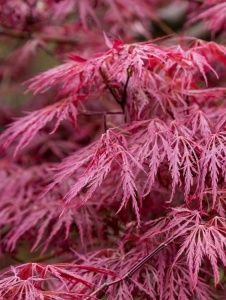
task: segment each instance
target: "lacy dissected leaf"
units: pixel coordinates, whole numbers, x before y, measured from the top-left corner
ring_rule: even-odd
[[[196,299],[205,300],[209,300],[214,299],[210,295],[210,288],[208,284],[204,280],[204,279],[199,277],[195,289],[194,288],[188,268],[183,264],[185,263],[181,260],[168,269],[166,273],[164,291],[163,295],[161,299],[166,300],[182,299],[185,300]]]
[[[148,116],[159,110],[165,112],[169,111],[176,116],[179,108],[187,106],[186,99],[186,94],[194,84],[195,76],[199,72],[200,81],[207,85],[207,72],[213,72],[217,77],[217,74],[211,66],[211,59],[218,56],[225,57],[226,53],[225,48],[214,43],[205,43],[195,39],[191,39],[191,46],[167,46],[167,44],[156,45],[150,42],[130,44],[125,44],[121,41],[116,41],[109,50],[109,51],[91,59],[86,59],[80,58],[76,55],[70,55],[71,61],[39,75],[30,81],[29,89],[38,92],[43,92],[56,85],[61,85],[61,90],[66,94],[77,94],[84,89],[92,92],[100,90],[103,91],[109,90],[114,98],[124,109],[126,103],[131,118],[135,119],[140,118],[142,113]]]
[[[57,171],[53,183],[49,185],[48,191],[57,185],[72,179],[69,191],[64,197],[66,204],[73,203],[77,208],[96,195],[102,195],[101,189],[105,190],[106,182],[113,182],[115,178],[119,178],[115,187],[115,191],[110,195],[106,192],[112,202],[118,196],[122,197],[120,203],[119,211],[131,200],[138,219],[139,221],[139,213],[138,200],[141,200],[150,193],[155,183],[158,172],[160,172],[162,165],[165,165],[171,178],[167,184],[172,184],[171,196],[170,199],[165,199],[171,201],[175,195],[176,187],[183,184],[184,186],[184,195],[187,203],[191,188],[194,184],[194,179],[199,173],[199,161],[196,149],[197,145],[192,139],[189,129],[179,124],[174,123],[171,128],[162,121],[158,119],[138,122],[133,125],[124,128],[122,132],[117,129],[113,130],[109,130],[95,143],[67,158],[55,171]],[[78,194],[81,200],[79,201]]]
[[[113,168],[117,167],[120,171],[119,172],[120,177],[116,186],[115,187],[115,194],[111,196],[113,200],[116,197],[118,190],[122,188],[123,194],[123,198],[119,210],[126,205],[129,199],[131,199],[139,221],[139,211],[136,194],[137,191],[135,181],[137,170],[143,170],[142,166],[130,152],[125,138],[121,135],[110,130],[99,139],[91,148],[88,148],[87,154],[83,151],[76,154],[65,161],[59,168],[60,171],[54,182],[50,187],[51,188],[56,184],[75,172],[81,167],[85,165],[85,170],[83,174],[80,175],[76,183],[72,185],[69,191],[65,196],[66,203],[70,203],[74,197],[84,190],[85,187],[87,191],[83,196],[79,202],[75,204],[76,208],[80,206],[88,200],[102,183]]]
[[[2,161],[0,173],[0,190],[1,194],[0,199],[0,228],[2,236],[1,243],[5,247],[10,251],[15,249],[18,241],[22,240],[23,238],[28,239],[32,246],[32,251],[37,250],[37,247],[41,248],[42,252],[46,251],[52,243],[60,245],[63,241],[56,238],[59,234],[63,234],[65,242],[70,240],[69,235],[73,232],[79,233],[79,235],[82,247],[85,248],[93,242],[93,232],[95,231],[98,237],[101,235],[102,227],[102,223],[93,205],[86,205],[77,210],[70,207],[64,208],[62,201],[59,198],[59,190],[58,195],[50,193],[46,196],[40,199],[40,195],[43,193],[43,189],[51,178],[51,172],[46,170],[51,166],[45,164],[24,169],[6,161]],[[60,192],[64,194],[63,186]]]
[[[192,139],[191,133],[188,128],[181,126],[181,124],[172,123],[171,128],[165,124],[162,120],[154,119],[142,124],[146,128],[137,132],[133,137],[133,148],[134,156],[138,156],[139,160],[142,163],[148,164],[149,169],[148,173],[148,177],[145,182],[143,190],[146,196],[150,192],[155,181],[161,162],[167,165],[172,177],[172,191],[170,200],[172,200],[177,186],[181,185],[181,180],[183,177],[185,184],[184,193],[186,202],[187,201],[189,193],[194,182],[193,178],[199,174],[199,161],[196,149],[196,143]]]
[[[204,148],[200,159],[200,163],[201,169],[199,182],[200,186],[200,196],[202,199],[205,186],[205,184],[210,173],[211,181],[211,186],[213,193],[213,208],[215,204],[217,196],[217,190],[218,182],[221,175],[225,178],[226,174],[225,165],[226,149],[225,142],[226,144],[225,132],[219,132],[210,136]]]
[[[201,269],[201,264],[203,265],[205,257],[208,258],[213,268],[214,274],[215,284],[219,283],[219,272],[217,263],[219,259],[225,266],[225,229],[225,219],[216,217],[205,223],[202,219],[202,215],[197,211],[193,211],[183,208],[176,208],[164,218],[148,222],[147,225],[150,229],[140,237],[140,243],[145,242],[151,245],[161,243],[161,239],[165,243],[173,237],[173,241],[164,249],[160,251],[154,259],[153,265],[161,276],[159,277],[160,291],[161,299],[174,299],[178,298],[185,299],[192,299],[197,297],[201,299],[212,299],[208,281],[211,276],[209,272],[205,274],[205,268]],[[188,267],[183,263],[187,258]],[[202,272],[199,277],[199,270]]]
[[[126,253],[126,243],[135,240],[131,237],[127,237],[129,238],[121,243],[120,249],[116,250],[112,249],[105,249],[91,253],[87,256],[79,255],[79,262],[82,262],[88,260],[88,264],[100,268],[103,266],[107,267],[107,269],[111,270],[118,275],[119,278],[126,274],[134,265],[135,263],[140,261],[144,256],[147,250],[137,247]],[[130,282],[122,282],[117,285],[113,285],[108,288],[107,293],[109,299],[133,299],[138,289],[141,297],[150,297],[150,299],[154,299],[154,296],[158,287],[158,275],[154,267],[146,263],[145,267],[130,277]],[[90,275],[98,284],[97,288],[106,282],[111,282],[112,278],[108,275],[105,279],[102,274],[90,274]],[[123,294],[124,290],[126,292]]]
[[[91,271],[114,276],[114,272],[109,272],[103,268],[101,269],[95,268],[91,266],[68,264],[55,264],[49,265],[33,263],[29,263],[15,267],[11,267],[11,270],[5,272],[0,275],[0,294],[3,299],[13,299],[23,300],[24,298],[33,300],[48,299],[72,299],[81,299],[81,295],[84,295],[84,288],[89,289],[93,288],[94,286],[93,282],[89,281],[85,276],[83,277],[79,274],[81,270],[88,272]],[[47,290],[51,287],[54,290]],[[50,298],[51,294],[53,298]]]
[[[62,120],[68,119],[71,120],[74,125],[76,125],[77,114],[77,110],[74,103],[71,99],[65,99],[67,100],[62,100],[52,105],[45,107],[46,108],[31,113],[27,116],[19,119],[10,125],[9,129],[5,131],[1,138],[1,142],[3,143],[3,147],[6,148],[18,137],[20,137],[20,140],[15,149],[15,154],[21,149],[28,145],[29,143],[39,130],[41,129],[49,122],[53,119],[56,119],[56,123],[52,133],[57,129]]]
[[[207,0],[205,1],[204,1],[199,9],[198,13],[196,13],[195,17],[191,18],[190,22],[188,23],[194,22],[200,20],[204,21],[204,22],[208,29],[212,31],[213,35],[214,35],[220,30],[224,30],[226,25],[224,16],[226,12],[226,5],[225,1],[221,0]]]
[[[152,221],[147,222],[147,226],[152,227],[148,230],[141,236],[140,241],[144,241],[146,240],[165,233],[167,238],[173,238],[182,237],[188,233],[192,229],[200,224],[201,220],[201,215],[199,211],[195,210],[190,210],[186,208],[182,207],[172,208],[172,211],[167,214],[167,217],[160,218]]]
[[[209,203],[212,203],[213,201],[213,190],[210,188],[206,188],[204,191],[204,196],[203,203],[208,206],[208,211],[212,211],[211,210],[215,213],[215,210],[219,216],[224,218],[226,214],[226,194],[225,185],[223,182],[223,184],[218,186],[217,191],[217,196],[214,208],[212,207],[211,209]]]
[[[63,210],[61,201],[50,201],[46,197],[37,207],[32,203],[27,203],[27,208],[25,209],[22,205],[16,209],[14,209],[10,206],[1,211],[6,213],[4,220],[4,225],[11,226],[4,238],[1,242],[6,245],[9,252],[15,249],[17,242],[26,237],[32,231],[34,236],[30,235],[29,241],[34,240],[31,251],[37,250],[37,248],[41,248],[43,254],[51,246],[49,245],[54,243],[61,246],[62,241],[57,241],[57,237],[63,233],[64,235],[63,240],[66,242],[71,240],[69,236],[72,232],[78,231],[82,247],[85,248],[92,243],[93,237],[93,230],[96,230],[98,235],[100,236],[102,224],[98,217],[97,212],[92,206],[84,206],[77,210],[73,208],[69,209],[69,208]],[[77,228],[76,231],[71,229],[75,224]],[[19,217],[20,222],[16,219]],[[7,219],[7,213],[9,214]]]
[[[205,114],[205,112],[200,109],[198,105],[193,105],[195,106],[191,106],[189,112],[188,121],[191,125],[193,135],[197,134],[200,138],[205,137],[203,138],[207,138],[211,135],[212,131],[213,125],[209,117],[209,115]]]
[[[158,119],[154,119],[149,122],[141,123],[145,129],[139,131],[132,137],[133,141],[132,151],[138,158],[141,163],[147,162],[149,167],[150,172],[147,180],[144,186],[144,189],[147,195],[149,193],[153,186],[158,169],[161,163],[165,159],[169,159],[172,151],[171,147],[171,143],[170,139],[172,138],[172,133],[169,127],[162,121]]]
[[[219,275],[218,260],[220,260],[225,267],[226,265],[225,248],[226,248],[225,225],[225,219],[216,217],[207,223],[201,223],[193,228],[190,233],[186,236],[184,241],[177,255],[175,261],[184,253],[187,257],[187,261],[190,275],[194,288],[197,284],[197,280],[199,271],[204,257],[208,258],[212,267],[214,277],[215,285],[219,283]]]
[[[171,147],[174,149],[170,157],[170,167],[173,181],[172,186],[172,193],[171,200],[175,192],[176,186],[180,184],[180,170],[182,170],[185,183],[184,193],[185,197],[185,201],[187,201],[190,190],[193,183],[193,177],[198,174],[198,160],[196,152],[194,149],[194,143],[190,140],[183,136],[177,136],[172,142]]]
[[[207,283],[209,275],[204,272],[205,276],[197,278],[197,284],[194,288],[193,282],[188,269],[184,264],[184,258],[173,264],[179,244],[173,243],[154,256],[151,260],[146,262],[136,273],[131,276],[129,281],[123,281],[117,284],[108,287],[106,294],[109,299],[133,299],[136,295],[141,298],[156,299],[156,294],[162,300],[174,299],[178,298],[189,300],[198,297],[201,299],[212,299],[210,296],[210,288]],[[120,276],[124,275],[129,271],[145,257],[149,253],[161,243],[161,236],[158,234],[153,238],[140,241],[138,237],[129,234],[120,244],[120,250],[107,249],[91,253],[87,256],[79,255],[79,262],[88,259],[88,263],[100,267],[105,266],[117,273],[120,271]],[[103,283],[111,283],[110,277],[104,279],[102,274],[95,274],[94,277],[98,282],[100,287]]]

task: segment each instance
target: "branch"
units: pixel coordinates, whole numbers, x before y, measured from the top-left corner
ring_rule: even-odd
[[[83,115],[88,116],[99,115],[103,116],[103,122],[104,132],[108,131],[107,130],[107,115],[113,115],[124,114],[124,112],[122,111],[115,111],[99,112],[86,111],[82,112],[79,112],[78,115]]]
[[[124,88],[122,96],[122,99],[120,104],[125,116],[124,119],[125,123],[127,123],[128,116],[127,105],[126,107],[127,97],[127,89],[130,78],[132,75],[132,70],[130,66],[127,70],[127,78]]]
[[[77,44],[77,40],[71,37],[61,36],[54,36],[42,33],[38,33],[40,32],[30,34],[30,32],[25,32],[7,28],[0,27],[0,35],[2,35],[19,39],[26,39],[37,38],[43,40],[43,41],[60,43],[65,44]]]
[[[77,114],[80,115],[85,115],[89,116],[96,115],[113,115],[111,114],[115,115],[122,114],[124,113],[121,111],[105,111],[101,112],[95,111],[91,112],[93,111],[81,111]]]
[[[121,100],[118,96],[115,90],[110,86],[109,81],[106,74],[104,72],[101,68],[99,69],[100,73],[101,77],[102,77],[105,84],[108,89],[114,98],[117,103],[121,106]]]
[[[166,241],[163,243],[162,243],[144,258],[138,263],[133,266],[130,270],[119,279],[113,281],[108,283],[105,283],[102,285],[88,296],[85,300],[93,299],[94,296],[99,294],[100,292],[102,293],[98,296],[101,297],[105,294],[105,293],[108,287],[112,285],[114,285],[123,281],[130,278],[135,272],[139,269],[155,255],[160,251],[166,247],[170,244],[177,238],[180,237],[177,235],[170,238]]]
[[[169,26],[164,22],[160,19],[158,18],[152,18],[152,20],[159,28],[160,29],[167,35],[172,35],[170,34],[176,35],[176,33],[172,30],[173,29],[169,27],[171,26]]]

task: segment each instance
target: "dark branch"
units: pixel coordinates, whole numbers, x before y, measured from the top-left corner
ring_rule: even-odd
[[[130,270],[119,279],[113,281],[108,283],[105,283],[102,285],[88,296],[85,300],[93,299],[93,298],[96,294],[98,298],[102,297],[105,293],[108,287],[114,285],[123,281],[130,278],[132,275],[146,263],[155,255],[164,248],[166,247],[179,237],[178,235],[175,236],[170,238],[166,241],[163,243],[162,243],[137,264],[133,266]]]
[[[32,33],[32,36],[30,32],[25,32],[17,30],[1,27],[0,28],[0,35],[6,36],[19,39],[28,39],[35,38],[48,42],[55,42],[61,44],[73,44],[73,45],[77,44],[77,40],[71,37],[63,36],[55,36],[37,32]]]

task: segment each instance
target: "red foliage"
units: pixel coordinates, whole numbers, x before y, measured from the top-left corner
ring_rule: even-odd
[[[2,61],[0,68],[1,86],[7,98],[9,92],[15,100],[21,93],[20,83],[24,80],[28,92],[32,91],[34,95],[31,102],[20,101],[16,108],[1,107],[0,116],[1,133],[0,192],[0,256],[6,263],[0,272],[0,298],[6,300],[43,300],[102,299],[105,293],[108,300],[119,299],[202,300],[225,299],[226,235],[226,137],[225,96],[226,46],[213,40],[204,41],[196,37],[177,36],[167,36],[171,30],[161,17],[166,8],[170,11],[174,5],[185,1],[125,0],[94,1],[54,0],[0,0],[0,37],[9,44],[10,53]],[[211,31],[213,37],[217,35],[222,38],[225,21],[223,14],[226,5],[226,1],[190,1],[187,5],[188,10],[186,28],[196,21],[202,20]],[[53,61],[54,67],[38,75],[32,71],[28,63],[41,64],[43,52]],[[191,11],[194,7],[202,13],[197,17],[193,17]],[[165,31],[165,36],[154,39],[159,34],[156,26]],[[24,116],[17,112],[25,109],[30,112]],[[21,40],[15,45],[11,46],[14,40]],[[14,114],[18,119],[11,121]]]

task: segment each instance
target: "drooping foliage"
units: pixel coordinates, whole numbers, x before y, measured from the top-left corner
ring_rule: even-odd
[[[1,89],[5,97],[0,113],[1,136],[0,189],[0,253],[3,264],[0,274],[0,298],[6,300],[120,299],[200,300],[225,299],[226,287],[226,185],[226,111],[225,96],[226,47],[224,41],[225,21],[223,17],[226,1],[179,1],[129,0],[85,1],[67,0],[52,1],[46,0],[0,1],[0,38],[8,44],[7,53],[0,67]],[[198,36],[197,22],[203,22],[208,37],[205,41]],[[174,24],[170,18],[172,14],[176,18],[184,18],[184,24]],[[188,36],[191,25],[197,36]]]

